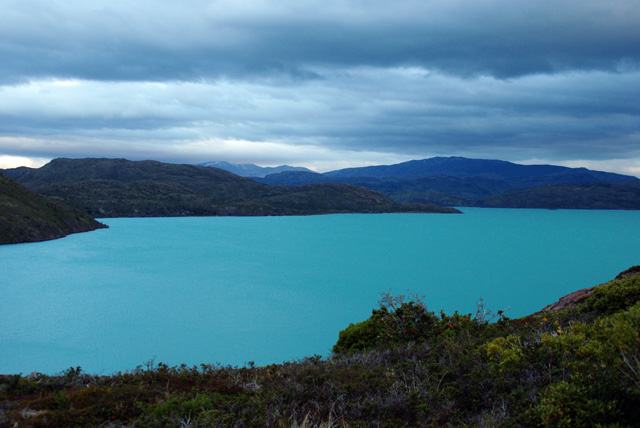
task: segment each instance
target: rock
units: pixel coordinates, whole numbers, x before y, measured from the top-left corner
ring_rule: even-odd
[[[567,308],[576,306],[579,303],[583,301],[590,296],[596,286],[595,287],[585,288],[571,293],[560,298],[558,301],[543,308],[540,312],[555,312],[563,310]],[[640,274],[640,265],[636,265],[618,274],[615,278],[616,281]]]
[[[589,287],[571,293],[565,296],[561,297],[558,301],[543,308],[541,312],[556,312],[571,307],[575,306],[579,303],[585,300],[593,291],[594,287]]]
[[[640,274],[640,265],[636,265],[624,271],[617,275],[615,279],[618,280],[627,278],[636,275]]]

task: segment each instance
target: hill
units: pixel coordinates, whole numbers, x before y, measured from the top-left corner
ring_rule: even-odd
[[[55,377],[40,374],[0,376],[0,426],[47,427],[89,426],[138,427],[186,426],[283,427],[469,427],[612,427],[625,428],[637,427],[640,414],[640,266],[635,266],[608,283],[594,287],[562,306],[510,321],[501,310],[493,314],[480,302],[475,314],[433,314],[419,295],[408,299],[383,293],[379,306],[368,319],[348,326],[340,334],[332,355],[326,359],[316,355],[297,361],[258,367],[229,367],[207,364],[174,367],[150,362],[132,371],[104,377],[83,373],[81,367],[73,367]]]
[[[64,237],[72,233],[84,232],[107,227],[87,215],[60,202],[35,193],[0,173],[0,244],[7,244],[42,241]]]
[[[579,185],[591,183],[627,183],[640,182],[636,177],[579,168],[571,168],[549,165],[521,165],[498,160],[469,159],[459,157],[437,158],[411,161],[393,165],[376,166],[338,170],[321,174],[290,171],[255,179],[265,183],[294,185],[303,183],[320,182],[339,182],[362,186],[378,191],[399,202],[432,203],[447,206],[489,206],[480,201],[492,196],[499,195],[511,190],[529,189],[555,185]],[[606,193],[606,187],[602,187],[600,192],[592,192],[591,196],[599,199],[593,200],[593,205],[612,209],[626,209],[627,203],[618,204],[617,197]],[[547,206],[548,198],[541,198],[536,205],[545,208],[554,208],[551,205]],[[566,203],[565,208],[581,208],[584,204],[571,205]],[[616,186],[609,188],[615,193]],[[550,188],[547,193],[556,189]]]
[[[411,204],[399,204],[383,194],[365,188],[344,184],[311,184],[292,187],[262,184],[217,168],[189,165],[170,164],[153,161],[130,161],[123,159],[56,159],[38,169],[20,168],[5,170],[5,173],[38,193],[59,198],[66,203],[93,216],[104,217],[185,216],[222,216],[297,215],[341,213],[436,212],[453,212],[458,211],[429,205]]]
[[[328,177],[420,177],[436,176],[463,177],[482,177],[500,180],[516,181],[518,187],[537,187],[545,184],[599,182],[616,182],[633,180],[632,177],[611,173],[589,170],[585,168],[573,168],[550,165],[524,165],[498,160],[472,159],[460,157],[436,157],[428,159],[415,160],[393,165],[343,169],[326,173]]]
[[[592,183],[572,185],[568,184],[552,185],[529,189],[509,190],[499,195],[491,196],[477,200],[473,205],[481,207],[516,208],[579,209],[614,209],[640,210],[640,182],[629,182],[627,183]]]
[[[243,177],[264,177],[270,174],[274,174],[286,171],[291,171],[312,172],[308,169],[303,167],[295,167],[287,165],[284,165],[276,167],[263,167],[253,164],[237,164],[221,161],[213,161],[197,164],[201,166],[207,166],[222,169]]]

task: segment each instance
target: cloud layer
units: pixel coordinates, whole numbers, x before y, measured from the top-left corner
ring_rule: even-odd
[[[324,169],[375,163],[388,163],[437,155],[462,155],[524,161],[535,159],[558,163],[607,161],[621,171],[633,172],[640,162],[640,1],[607,2],[587,0],[536,1],[470,0],[380,2],[376,1],[137,1],[50,2],[22,0],[7,3],[0,18],[0,155],[47,158],[92,156],[148,158],[180,162],[223,160],[268,164],[293,163]]]

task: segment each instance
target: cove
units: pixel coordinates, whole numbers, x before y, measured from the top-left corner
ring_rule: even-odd
[[[464,215],[404,214],[273,217],[130,218],[102,219],[110,228],[46,242],[0,246],[0,374],[41,372],[53,375],[71,366],[80,366],[89,373],[104,374],[133,369],[151,359],[171,365],[213,363],[234,365],[279,363],[317,354],[327,356],[341,329],[369,317],[383,290],[406,294],[407,289],[424,295],[429,311],[473,312],[479,296],[494,311],[507,308],[509,318],[533,313],[571,291],[607,281],[623,270],[640,262],[640,211],[523,210],[462,208]]]

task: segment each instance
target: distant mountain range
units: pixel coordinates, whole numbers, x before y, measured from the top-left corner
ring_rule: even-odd
[[[221,161],[214,161],[212,162],[206,162],[197,165],[219,168],[233,173],[239,176],[246,177],[264,177],[270,174],[274,174],[286,171],[290,171],[313,172],[305,167],[295,167],[286,165],[275,167],[263,167],[253,164],[237,164]]]
[[[550,165],[524,165],[498,160],[483,160],[458,157],[437,157],[432,159],[417,160],[391,165],[342,169],[321,174],[309,171],[286,171],[255,179],[263,183],[292,185],[335,182],[346,183],[369,188],[380,192],[399,202],[430,203],[447,206],[480,206],[503,207],[632,209],[640,209],[637,190],[640,181],[637,177],[579,168],[572,168]],[[608,186],[584,186],[591,183],[608,183]],[[579,193],[580,197],[568,197]]]
[[[41,241],[60,238],[72,233],[83,232],[108,227],[96,221],[85,213],[67,206],[60,202],[38,194],[0,173],[0,244],[8,244]]]
[[[71,206],[96,217],[201,216],[307,215],[312,214],[347,213],[430,212],[459,212],[453,209],[421,204],[397,203],[387,196],[369,189],[341,183],[308,184],[294,187],[263,184],[218,168],[192,165],[180,165],[149,161],[131,161],[123,159],[91,159],[56,159],[38,169],[23,167],[4,170],[5,174],[35,191],[44,195],[57,198]]]
[[[135,162],[122,159],[56,159],[38,169],[22,167],[4,170],[4,174],[37,192],[62,202],[94,217],[298,215],[357,212],[455,212],[452,206],[504,207],[520,208],[640,209],[640,180],[635,177],[578,168],[571,168],[549,165],[522,165],[496,160],[482,160],[452,157],[418,160],[392,165],[344,169],[321,174],[299,168],[259,177],[246,178],[216,167],[170,164],[152,161]],[[245,174],[250,173],[251,167],[244,164]],[[293,168],[285,166],[273,169]]]

